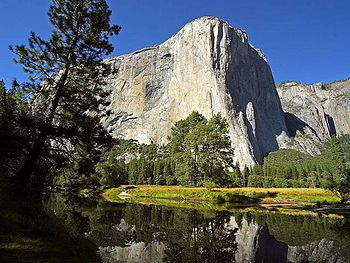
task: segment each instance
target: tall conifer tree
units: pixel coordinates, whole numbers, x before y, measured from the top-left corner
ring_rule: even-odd
[[[48,15],[53,28],[50,39],[46,40],[31,32],[28,46],[21,45],[9,48],[17,55],[16,62],[22,64],[25,72],[30,73],[29,82],[20,84],[15,83],[15,87],[25,93],[30,107],[30,114],[34,121],[36,133],[35,137],[22,166],[14,177],[16,184],[26,185],[38,161],[44,154],[58,149],[62,152],[67,144],[69,149],[81,149],[85,142],[89,142],[90,150],[98,143],[99,139],[108,137],[99,123],[99,108],[107,94],[101,87],[104,79],[109,74],[110,66],[102,63],[102,59],[113,51],[113,47],[109,42],[109,37],[119,33],[120,27],[115,25],[110,25],[110,18],[111,12],[105,0],[52,0]]]

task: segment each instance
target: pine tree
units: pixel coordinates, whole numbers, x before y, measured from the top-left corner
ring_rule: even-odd
[[[344,153],[340,143],[337,137],[333,136],[331,139],[331,151],[332,173],[332,181],[329,188],[337,194],[341,200],[343,202],[347,201],[350,197],[350,171],[346,169],[346,163]]]
[[[128,164],[128,183],[131,184],[137,184],[139,172],[138,161],[137,159],[132,159]]]
[[[174,185],[177,183],[177,179],[176,181],[175,176],[172,167],[172,163],[168,160],[166,160],[164,164],[164,166],[163,175],[167,185]]]
[[[207,181],[211,181],[220,184],[228,183],[228,168],[232,166],[232,154],[231,143],[228,134],[228,125],[226,120],[222,118],[220,114],[214,115],[208,122],[205,117],[197,112],[193,112],[184,120],[178,121],[172,129],[170,140],[171,157],[175,160],[176,166],[175,172],[176,178],[182,185],[202,185]]]
[[[15,140],[14,121],[15,116],[14,112],[15,110],[14,108],[15,106],[12,99],[11,99],[10,95],[6,90],[4,82],[0,80],[0,177],[6,177],[10,174],[11,168],[8,162],[12,159],[11,157],[16,147],[14,147]]]
[[[249,179],[250,173],[249,167],[245,166],[243,176],[243,186],[246,187]]]
[[[339,140],[336,136],[332,136],[331,141],[331,154],[332,168],[332,172],[335,174],[344,174],[346,170],[346,167],[345,156]]]
[[[30,74],[29,82],[20,84],[15,82],[15,87],[25,93],[31,109],[30,114],[34,121],[35,137],[24,162],[15,177],[16,184],[26,185],[38,161],[43,155],[56,150],[61,152],[66,149],[66,145],[70,145],[69,149],[74,149],[85,142],[90,142],[90,145],[95,146],[108,137],[106,133],[99,123],[99,107],[105,103],[104,99],[107,94],[101,87],[104,79],[110,72],[110,66],[101,62],[103,58],[114,50],[108,40],[111,35],[118,34],[120,26],[110,25],[110,17],[111,13],[105,0],[53,0],[49,12],[49,19],[54,28],[49,39],[45,40],[34,33],[31,33],[28,46],[21,45],[10,48],[17,56],[17,63],[21,63],[25,71]]]
[[[32,131],[29,127],[22,125],[25,123],[31,123],[31,119],[27,118],[28,107],[21,93],[13,89],[7,90],[3,81],[0,81],[0,176],[8,178],[11,178],[21,165],[21,162],[32,140]]]
[[[139,168],[140,166],[137,182],[137,184],[146,184],[147,182],[148,169],[147,168],[147,161],[144,155],[141,155],[140,159],[139,160]]]

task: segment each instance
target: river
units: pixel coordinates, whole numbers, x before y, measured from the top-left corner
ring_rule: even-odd
[[[91,240],[96,245],[103,262],[109,263],[134,262],[148,262],[152,263],[163,262],[236,262],[240,263],[259,262],[271,263],[292,262],[350,262],[350,220],[341,216],[314,214],[310,212],[284,209],[240,208],[234,206],[227,210],[193,209],[162,205],[139,204],[131,201],[121,201],[117,203],[111,203],[100,200],[90,200],[67,197],[63,194],[54,194],[44,200],[44,205],[58,217],[72,235],[83,236]]]

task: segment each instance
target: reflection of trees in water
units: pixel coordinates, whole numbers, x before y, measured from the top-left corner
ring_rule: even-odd
[[[230,220],[230,213],[218,212],[212,217],[205,217],[203,213],[196,210],[180,209],[161,206],[152,206],[133,204],[113,204],[93,202],[79,202],[79,200],[70,199],[63,195],[56,194],[49,199],[46,204],[73,231],[78,232],[90,238],[95,242],[97,246],[117,246],[124,247],[134,242],[144,242],[148,244],[154,241],[158,241],[166,244],[166,262],[234,262],[234,257],[237,247],[235,240],[235,230],[225,228],[224,224]]]
[[[71,199],[66,196],[62,194],[52,194],[48,199],[44,200],[43,204],[45,209],[46,209],[55,215],[61,222],[69,233],[73,236],[80,236],[84,233],[89,230],[89,219],[82,215],[79,208],[76,204],[75,200]]]
[[[125,246],[133,240],[133,232],[131,228],[123,227],[122,230],[119,226],[124,216],[125,212],[126,204],[119,204],[116,206],[112,206],[107,203],[94,201],[78,198],[69,197],[64,194],[54,194],[44,201],[44,205],[54,213],[64,224],[67,229],[74,234],[87,237],[93,240],[97,246],[108,246],[112,244],[115,246]]]
[[[137,230],[134,234],[134,242],[141,242],[150,243],[153,241],[158,241],[167,245],[165,262],[234,262],[234,257],[237,247],[235,240],[235,230],[225,229],[224,225],[230,218],[230,214],[221,212],[216,214],[214,217],[206,218],[203,213],[196,210],[181,209],[177,209],[161,206],[154,206],[136,205],[126,205],[124,217],[125,221],[130,225],[134,225]]]
[[[216,213],[215,217],[209,218],[205,218],[202,213],[195,210],[193,210],[188,213],[190,217],[188,222],[179,225],[176,231],[169,232],[166,239],[166,252],[165,262],[235,262],[235,254],[237,250],[237,245],[235,235],[237,229],[229,229],[224,226],[230,219],[230,214],[222,212]]]
[[[234,262],[235,254],[237,252],[236,229],[230,229],[225,226],[233,214],[238,227],[241,227],[242,219],[251,224],[267,225],[270,233],[279,241],[295,246],[302,246],[326,238],[330,240],[334,240],[342,255],[349,256],[350,246],[350,222],[338,218],[320,217],[300,215],[290,215],[275,213],[240,213],[216,212],[209,215],[197,210],[193,210],[160,206],[132,204],[112,204],[104,202],[77,200],[56,194],[45,202],[47,207],[53,210],[71,232],[76,235],[85,235],[94,241],[97,246],[117,246],[124,247],[134,242],[144,242],[148,244],[154,241],[158,241],[166,244],[165,258],[166,262]]]

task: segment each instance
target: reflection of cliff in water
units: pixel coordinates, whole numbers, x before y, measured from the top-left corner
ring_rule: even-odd
[[[100,252],[105,262],[111,263],[118,262],[226,262],[236,262],[240,263],[251,262],[267,262],[271,263],[290,262],[348,262],[347,258],[335,253],[337,249],[334,242],[324,238],[319,241],[312,242],[308,244],[297,246],[290,246],[283,242],[277,240],[270,234],[267,226],[254,223],[249,223],[244,217],[239,226],[234,216],[230,216],[230,221],[225,223],[222,228],[215,231],[222,237],[215,237],[202,229],[192,229],[197,233],[185,233],[180,239],[172,240],[153,241],[147,244],[143,242],[132,243],[125,247],[112,246],[100,247]],[[235,236],[227,237],[231,230],[231,234],[236,232]],[[129,229],[134,228],[129,225]],[[208,250],[213,251],[208,254]],[[123,220],[120,224],[124,225]]]
[[[271,235],[268,227],[269,223],[265,221],[265,225],[260,225],[255,222],[248,223],[248,222],[244,217],[240,223],[240,227],[237,233],[236,240],[238,244],[238,252],[236,255],[236,261],[240,263],[249,262],[266,262],[273,263],[288,262],[292,263],[311,262],[348,262],[349,258],[348,256],[341,256],[337,246],[335,242],[324,238],[313,242],[300,245],[289,245],[276,239],[275,236]],[[308,235],[308,228],[305,224],[303,228],[298,229],[306,235]],[[236,219],[232,217],[231,226],[236,228],[237,224]],[[295,236],[291,233],[291,239],[295,240]],[[299,238],[299,242],[303,244],[303,240]],[[286,227],[285,225],[281,224],[281,228]],[[313,230],[309,229],[309,233]],[[321,231],[318,235],[322,235]]]
[[[112,246],[106,247],[100,247],[99,251],[101,256],[104,263],[140,262],[155,263],[162,263],[164,258],[165,252],[165,245],[161,242],[154,241],[147,244],[144,242],[133,243],[125,247]]]
[[[194,210],[161,206],[130,204],[111,204],[100,202],[88,202],[80,203],[57,195],[49,200],[48,205],[67,225],[75,234],[79,232],[94,241],[105,263],[123,262],[258,262],[349,262],[349,250],[350,242],[348,225],[343,219],[313,216],[289,215],[274,213],[255,213],[205,212]]]

